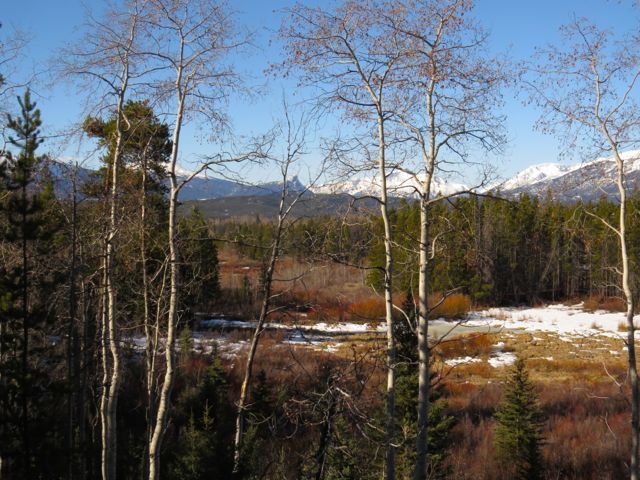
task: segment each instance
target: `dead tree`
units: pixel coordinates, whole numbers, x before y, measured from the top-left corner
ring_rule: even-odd
[[[628,187],[626,183],[627,164],[637,159],[637,155],[625,155],[625,151],[637,147],[640,121],[640,107],[637,100],[640,71],[640,51],[636,39],[623,38],[618,44],[611,35],[585,20],[577,20],[562,28],[563,47],[549,47],[539,52],[539,62],[530,66],[530,75],[525,82],[531,93],[531,100],[544,108],[545,113],[538,122],[542,130],[559,134],[569,148],[584,147],[592,154],[610,156],[615,167],[611,171],[611,180],[616,186],[619,204],[617,225],[598,217],[618,238],[622,269],[615,268],[620,280],[620,289],[626,303],[628,370],[631,388],[631,433],[630,478],[636,480],[640,477],[640,392],[636,362],[634,313],[635,305],[632,264],[629,258],[627,228]]]
[[[300,190],[292,191],[290,187],[291,171],[295,164],[299,162],[305,151],[307,140],[308,119],[301,115],[298,119],[291,118],[286,102],[284,108],[284,121],[275,129],[273,139],[274,143],[281,139],[283,151],[281,155],[269,155],[268,162],[279,170],[282,183],[280,194],[278,211],[276,216],[272,241],[266,249],[268,256],[262,284],[262,299],[260,311],[247,356],[237,409],[234,443],[234,473],[239,474],[241,465],[246,413],[250,392],[255,358],[260,339],[269,316],[273,313],[272,304],[275,298],[281,294],[273,292],[273,286],[275,269],[282,252],[282,242],[287,230],[295,220],[291,218],[295,208],[309,190],[310,184]]]

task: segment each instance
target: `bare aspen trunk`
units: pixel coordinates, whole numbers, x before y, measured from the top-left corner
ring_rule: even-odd
[[[416,460],[414,474],[414,480],[426,480],[428,463],[428,424],[430,377],[429,371],[430,354],[428,334],[429,309],[428,300],[430,288],[429,270],[430,252],[430,230],[429,205],[432,182],[435,170],[436,153],[436,134],[435,113],[433,103],[433,95],[435,84],[431,82],[426,97],[426,105],[429,123],[428,130],[429,137],[427,146],[422,136],[420,141],[425,167],[425,178],[423,183],[420,201],[420,233],[419,258],[418,327],[417,325],[419,366],[418,377],[418,401],[416,443]]]
[[[149,480],[156,480],[160,478],[160,463],[159,452],[166,428],[173,385],[175,377],[175,347],[178,301],[178,290],[179,274],[178,270],[179,254],[177,246],[177,224],[176,220],[178,195],[179,189],[176,174],[176,166],[180,136],[182,126],[185,100],[183,92],[180,88],[182,84],[182,67],[179,65],[175,84],[178,88],[178,101],[176,118],[172,141],[173,141],[170,159],[170,169],[169,174],[171,183],[169,201],[168,237],[169,247],[169,308],[167,318],[167,331],[165,343],[165,358],[166,366],[164,378],[160,393],[155,420],[149,444]]]
[[[120,348],[116,314],[116,297],[113,282],[114,241],[117,231],[117,211],[118,171],[122,140],[121,126],[117,125],[117,136],[112,171],[109,228],[107,236],[105,265],[106,275],[106,306],[109,350],[111,357],[111,375],[108,389],[106,405],[107,429],[107,449],[106,453],[107,467],[107,479],[116,479],[117,439],[117,407],[120,383]],[[118,117],[120,117],[124,100],[121,96],[118,111]],[[122,120],[118,119],[117,124]]]
[[[108,480],[108,471],[107,467],[108,463],[109,448],[108,447],[109,443],[108,439],[109,429],[108,425],[109,421],[107,414],[107,404],[109,380],[109,376],[108,335],[107,331],[108,327],[106,308],[106,258],[103,257],[102,262],[101,294],[100,305],[100,335],[101,361],[103,369],[102,376],[102,385],[99,412],[100,410],[101,434],[101,474],[103,480]]]
[[[152,327],[150,323],[150,315],[149,280],[147,270],[146,218],[147,186],[147,164],[146,155],[143,159],[142,168],[141,203],[140,211],[141,233],[140,248],[143,291],[143,321],[146,344],[145,353],[146,359],[146,376],[147,398],[148,403],[146,415],[147,417],[147,443],[151,440],[152,432],[152,420],[154,417],[154,408],[156,401],[155,395],[156,389],[155,380],[156,376],[155,367],[156,345],[152,332]]]
[[[428,302],[429,288],[428,269],[429,255],[428,248],[429,242],[428,215],[426,199],[422,197],[420,207],[421,227],[419,253],[419,268],[418,323],[417,327],[419,364],[418,377],[418,410],[416,440],[416,458],[414,480],[426,480],[428,453],[428,421],[430,380],[429,375],[429,359],[430,353],[428,341],[428,325],[429,309]]]
[[[386,399],[386,423],[385,442],[386,446],[385,459],[385,480],[391,480],[395,478],[395,391],[396,348],[393,327],[393,296],[392,281],[393,269],[392,234],[388,206],[388,196],[386,178],[385,138],[384,121],[380,110],[378,118],[378,134],[379,150],[378,169],[380,177],[381,187],[380,209],[384,227],[385,265],[384,278],[385,313],[387,344],[387,376]]]
[[[116,312],[116,297],[113,281],[114,242],[117,234],[118,222],[117,216],[119,181],[119,167],[122,149],[124,98],[128,83],[128,63],[123,68],[123,81],[119,93],[118,102],[116,108],[116,136],[111,168],[108,228],[106,234],[103,267],[103,362],[105,375],[101,400],[102,434],[102,472],[103,480],[111,480],[116,477],[117,443],[117,406],[120,382],[120,348]],[[107,357],[107,348],[110,356],[110,376],[109,372],[109,361]]]
[[[119,169],[122,151],[123,133],[125,120],[123,114],[125,98],[129,82],[129,56],[135,37],[137,24],[135,20],[131,25],[122,61],[121,81],[117,93],[115,136],[115,143],[112,159],[108,225],[105,240],[103,286],[103,306],[104,310],[103,325],[103,362],[106,377],[108,370],[106,351],[107,347],[111,358],[111,367],[110,378],[105,379],[101,401],[102,433],[102,474],[103,480],[112,480],[116,478],[117,444],[117,407],[120,383],[120,347],[116,313],[116,296],[113,282],[114,244],[118,228],[117,207],[118,209]]]
[[[635,307],[630,278],[630,262],[627,247],[626,224],[626,216],[627,198],[625,184],[624,164],[616,147],[613,144],[617,169],[617,175],[616,182],[620,198],[619,223],[619,235],[622,266],[622,288],[625,296],[626,308],[628,364],[631,388],[631,407],[632,411],[631,430],[630,479],[639,480],[640,472],[640,393],[636,361],[634,311]]]

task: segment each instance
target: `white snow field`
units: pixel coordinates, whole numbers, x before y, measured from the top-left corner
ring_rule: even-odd
[[[470,332],[494,332],[501,329],[514,330],[553,332],[563,335],[587,336],[600,335],[622,338],[627,334],[619,328],[625,324],[625,314],[620,312],[594,311],[585,311],[581,303],[574,305],[555,304],[543,307],[527,308],[492,308],[480,311],[473,311],[464,319],[457,322],[441,319],[435,319],[429,322],[431,330],[439,335],[450,332],[449,335],[462,334]],[[321,323],[288,325],[279,323],[267,323],[264,327],[272,329],[283,329],[332,333],[384,333],[387,324],[381,322],[375,327],[371,324],[344,322],[333,323],[319,322]],[[199,322],[202,327],[255,328],[255,323],[250,321],[228,320],[220,318],[213,318]],[[640,325],[640,314],[637,321]]]
[[[492,308],[484,311],[472,312],[461,324],[459,331],[471,328],[476,329],[482,328],[492,331],[499,329],[551,332],[557,333],[565,337],[580,336],[596,336],[601,335],[618,338],[627,337],[624,330],[625,320],[625,314],[618,312],[596,311],[590,312],[583,309],[582,303],[570,306],[559,304],[536,308]],[[442,324],[445,320],[436,320],[431,324],[435,325]]]

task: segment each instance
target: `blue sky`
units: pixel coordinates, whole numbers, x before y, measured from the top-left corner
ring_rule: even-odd
[[[474,16],[490,32],[490,48],[496,52],[509,50],[514,59],[527,59],[536,47],[558,41],[558,26],[571,20],[574,15],[587,17],[606,28],[637,31],[640,9],[633,7],[633,0],[540,0],[536,1],[512,0],[477,0]],[[264,94],[250,102],[239,99],[233,101],[230,112],[235,131],[245,135],[255,134],[266,130],[277,114],[283,90],[290,91],[293,83],[264,77],[263,70],[271,62],[279,59],[279,45],[268,42],[280,22],[279,10],[293,3],[289,0],[236,0],[229,3],[238,11],[238,24],[256,32],[256,47],[253,52],[237,61],[238,68],[255,84],[267,84],[269,88]],[[97,10],[105,3],[99,0],[24,0],[4,2],[0,19],[6,27],[20,28],[32,38],[21,65],[22,73],[46,71],[55,52],[66,43],[74,41],[81,34],[85,5]],[[510,142],[501,158],[494,159],[502,176],[507,177],[533,164],[559,161],[558,154],[563,146],[561,141],[534,131],[533,126],[539,112],[532,107],[525,107],[511,90],[505,93],[507,125]],[[39,105],[49,134],[80,120],[80,105],[72,89],[58,83],[51,86],[36,86],[35,90],[39,97]],[[184,147],[185,163],[199,154],[207,154],[217,147],[200,141],[207,134],[190,128],[186,132]],[[254,177],[269,176],[263,172],[254,171],[249,174]]]

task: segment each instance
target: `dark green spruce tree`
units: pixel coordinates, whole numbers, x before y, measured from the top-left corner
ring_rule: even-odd
[[[543,441],[542,430],[542,413],[538,403],[535,388],[529,379],[523,359],[518,359],[515,364],[507,381],[505,394],[502,402],[495,415],[497,422],[495,430],[495,446],[497,458],[502,465],[507,478],[515,480],[536,480],[542,478],[543,467],[541,453],[541,446]]]
[[[54,465],[52,445],[59,443],[52,436],[55,429],[46,427],[51,418],[45,405],[52,400],[55,389],[43,358],[48,358],[52,364],[51,342],[41,329],[52,314],[50,293],[55,280],[53,270],[47,267],[47,261],[50,257],[57,223],[52,212],[54,196],[51,184],[44,181],[43,157],[35,154],[41,143],[40,130],[41,124],[40,113],[27,90],[22,98],[18,98],[21,113],[15,117],[8,115],[7,120],[9,149],[1,153],[4,159],[0,173],[2,200],[0,212],[2,247],[5,251],[5,258],[0,267],[0,454],[3,460],[2,467],[8,478],[44,478],[52,472]],[[42,463],[53,461],[46,475]]]
[[[396,399],[397,405],[396,410],[400,431],[405,432],[406,438],[398,452],[398,473],[403,478],[409,478],[411,474],[415,460],[415,427],[418,395],[417,386],[418,365],[417,338],[415,333],[416,311],[415,301],[410,287],[402,308],[407,317],[398,318],[394,324],[394,333],[397,344],[398,365],[396,369],[397,378],[396,385],[397,395]],[[445,462],[450,444],[450,433],[455,421],[454,417],[447,414],[448,403],[443,396],[443,390],[440,384],[430,387],[430,401],[428,442],[429,454],[428,470],[430,479],[441,479],[446,478],[449,472]],[[432,385],[435,374],[431,372]]]

